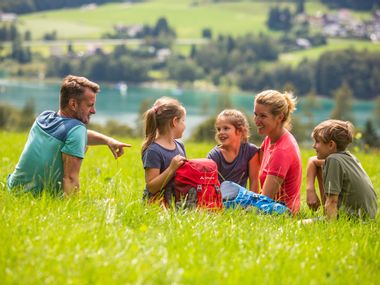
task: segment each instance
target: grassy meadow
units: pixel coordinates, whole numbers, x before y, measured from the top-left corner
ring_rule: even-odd
[[[31,30],[35,39],[41,38],[44,33],[56,30],[59,38],[66,39],[99,38],[106,32],[111,32],[115,24],[143,24],[154,25],[160,17],[166,17],[170,25],[175,28],[178,38],[200,38],[202,29],[208,27],[216,34],[221,33],[225,34],[240,35],[250,32],[269,32],[265,23],[270,6],[265,1],[255,2],[248,1],[219,3],[207,3],[193,6],[189,0],[153,0],[133,4],[125,3],[106,4],[99,6],[95,9],[65,9],[28,14],[20,17],[20,27]]]
[[[134,146],[126,151],[126,155],[115,161],[106,147],[98,146],[89,148],[81,170],[81,193],[76,197],[64,200],[53,198],[48,195],[36,198],[26,194],[18,196],[7,192],[4,184],[8,173],[13,170],[25,142],[27,134],[0,132],[0,184],[0,223],[2,227],[0,234],[0,284],[318,284],[376,284],[380,278],[380,242],[379,217],[374,221],[362,222],[344,219],[330,223],[320,221],[310,225],[300,225],[297,218],[278,216],[266,216],[239,210],[232,210],[221,213],[210,213],[203,211],[189,211],[185,212],[165,211],[157,207],[141,205],[141,197],[144,181],[139,151],[141,141],[125,139]],[[380,166],[377,161],[378,153],[356,153],[370,176],[379,195],[380,186]],[[212,145],[187,143],[186,147],[189,158],[204,157]],[[301,218],[314,216],[306,207],[303,185]],[[304,167],[307,157],[313,153],[309,150],[302,150]]]
[[[166,17],[170,25],[176,29],[178,39],[200,39],[203,28],[211,28],[215,39],[219,34],[229,34],[235,36],[248,34],[269,33],[277,37],[281,33],[268,30],[266,22],[269,9],[276,3],[265,1],[212,2],[208,1],[178,0],[151,0],[138,3],[112,3],[99,6],[95,9],[64,9],[27,14],[20,16],[19,27],[22,31],[31,30],[34,41],[42,39],[44,34],[56,31],[59,40],[71,40],[77,50],[86,50],[86,44],[80,43],[82,39],[89,40],[100,39],[102,35],[113,30],[113,26],[117,24],[129,25],[134,24],[143,24],[154,25],[160,17]],[[337,50],[352,47],[361,50],[366,49],[380,51],[380,45],[367,41],[349,40],[332,40],[325,46],[281,55],[280,60],[287,63],[296,64],[306,57],[315,59],[322,53],[328,50]],[[318,1],[307,1],[305,5],[307,13],[314,15],[318,12],[325,12],[330,10]],[[46,55],[51,51],[44,42],[35,42],[32,46],[33,51]],[[371,16],[369,12],[360,12],[352,11],[353,16],[362,19],[367,19]],[[281,6],[288,6],[294,11],[294,2],[282,2]],[[189,51],[189,45],[187,48],[181,47],[180,50]],[[65,43],[62,48],[67,48]]]
[[[39,12],[20,16],[21,28],[32,30],[35,39],[41,39],[44,33],[57,30],[59,38],[64,39],[100,38],[103,33],[111,31],[115,24],[145,24],[154,25],[159,17],[166,17],[170,25],[176,29],[178,38],[199,38],[203,28],[211,28],[215,35],[220,34],[242,35],[248,33],[269,32],[266,22],[269,8],[279,3],[264,1],[254,1],[250,0],[225,2],[182,0],[151,0],[135,3],[113,3],[101,5],[94,9],[78,8]],[[306,1],[305,8],[308,13],[314,15],[318,12],[325,12],[330,9],[318,1]],[[369,18],[369,12],[351,11],[355,17],[365,19]],[[280,6],[288,6],[291,10],[295,9],[294,1],[284,2]]]
[[[367,50],[370,52],[380,52],[380,43],[371,43],[367,41],[356,39],[348,39],[328,38],[328,45],[293,52],[285,53],[279,55],[279,61],[292,65],[298,65],[305,57],[309,60],[316,60],[324,53],[328,51],[333,51],[347,49],[363,50]]]

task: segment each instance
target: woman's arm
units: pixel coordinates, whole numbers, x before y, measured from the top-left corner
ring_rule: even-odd
[[[278,193],[284,180],[283,178],[277,176],[271,175],[267,175],[262,190],[262,194],[271,198],[274,199],[276,194]]]
[[[260,165],[259,152],[258,152],[250,159],[248,167],[249,169],[249,174],[250,190],[254,192],[259,193],[259,173]]]

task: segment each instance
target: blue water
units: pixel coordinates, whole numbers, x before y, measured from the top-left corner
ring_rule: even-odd
[[[216,111],[218,103],[218,93],[198,91],[154,89],[141,87],[129,86],[126,90],[116,85],[111,85],[101,84],[101,91],[97,97],[96,109],[97,113],[90,119],[95,122],[103,123],[110,119],[118,120],[131,126],[135,126],[141,103],[145,100],[150,100],[150,105],[158,98],[162,96],[169,96],[177,98],[185,107],[187,111],[187,128],[185,134],[186,138],[198,124],[210,116],[214,115]],[[47,109],[58,110],[60,82],[52,83],[48,83],[41,81],[17,81],[0,79],[0,102],[4,102],[12,105],[21,108],[30,100],[34,101],[37,113]],[[372,101],[354,101],[353,112],[356,125],[360,127],[364,125],[366,121],[372,117],[374,105]],[[317,98],[318,108],[315,108],[312,112],[315,123],[328,119],[334,106],[334,101],[326,98]],[[252,114],[254,93],[231,94],[230,99],[235,108],[241,109],[248,114]],[[306,100],[301,97],[295,114],[303,120],[307,120],[302,108]]]

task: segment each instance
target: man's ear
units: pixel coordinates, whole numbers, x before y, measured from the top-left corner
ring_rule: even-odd
[[[70,100],[69,98],[68,106],[71,111],[76,111],[78,104],[77,100],[73,98],[71,98]]]

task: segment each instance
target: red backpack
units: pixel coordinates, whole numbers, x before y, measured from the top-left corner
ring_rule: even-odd
[[[214,209],[220,209],[223,207],[220,189],[220,183],[218,179],[218,172],[216,163],[210,159],[192,159],[186,161],[182,166],[178,168],[175,175],[174,184],[175,200],[177,208],[191,208],[196,207]]]

